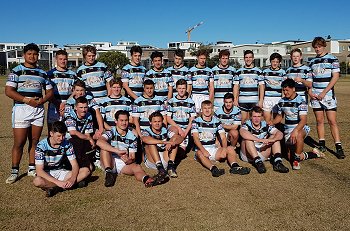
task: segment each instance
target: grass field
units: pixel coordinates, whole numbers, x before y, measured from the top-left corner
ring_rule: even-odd
[[[259,175],[255,169],[247,176],[225,175],[215,179],[197,163],[193,159],[191,152],[178,168],[179,178],[171,180],[166,184],[152,188],[146,188],[132,177],[118,176],[116,185],[111,188],[104,188],[104,178],[101,171],[94,172],[93,181],[86,188],[63,192],[51,198],[46,198],[44,192],[31,185],[32,178],[25,176],[28,160],[26,152],[22,160],[20,171],[23,177],[17,182],[11,185],[4,184],[11,166],[11,150],[13,142],[11,124],[11,113],[12,101],[4,95],[5,78],[0,78],[0,104],[1,108],[0,139],[1,150],[0,167],[0,230],[345,230],[350,230],[350,155],[350,123],[348,117],[350,101],[349,93],[350,83],[347,78],[337,83],[336,89],[339,105],[338,118],[343,144],[347,158],[343,160],[339,160],[328,152],[326,159],[309,160],[301,163],[301,170],[282,174],[274,172],[270,164],[266,163],[267,173]],[[311,136],[316,139],[314,116],[310,112],[309,123],[312,129]],[[327,146],[331,149],[335,149],[327,127]],[[219,165],[228,171],[228,166],[221,162]],[[249,165],[243,162],[244,167]]]

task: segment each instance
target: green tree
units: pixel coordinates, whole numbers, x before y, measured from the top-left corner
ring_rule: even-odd
[[[189,49],[190,55],[193,56],[197,56],[199,50],[205,50],[207,54],[207,59],[209,56],[211,52],[212,54],[213,50],[214,49],[212,49],[210,44],[206,45],[202,44],[197,48],[192,47],[190,48]]]
[[[9,70],[11,70],[20,64],[17,62],[12,62],[10,63],[9,64]]]
[[[340,73],[345,74],[346,74],[347,70],[346,71],[347,66],[346,68],[346,62],[341,62],[340,65]]]
[[[105,63],[114,76],[116,76],[116,74],[117,70],[122,68],[124,66],[129,63],[129,60],[126,56],[126,55],[118,51],[107,51],[109,52],[101,53],[99,54],[99,58],[96,60]]]

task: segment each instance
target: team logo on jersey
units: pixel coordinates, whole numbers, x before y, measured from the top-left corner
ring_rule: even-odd
[[[7,81],[9,81],[13,82],[17,79],[16,78],[17,75],[13,73],[10,73],[8,76]]]
[[[19,88],[32,89],[40,89],[41,87],[41,83],[37,81],[32,81],[34,80],[27,79],[24,83],[20,84],[19,83]]]

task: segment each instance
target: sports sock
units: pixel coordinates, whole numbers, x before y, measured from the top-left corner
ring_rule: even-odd
[[[11,174],[18,174],[19,172],[19,166],[13,166],[11,170]]]
[[[213,165],[210,170],[212,172],[216,170],[214,169],[219,169],[214,165]]]
[[[168,163],[168,170],[170,168],[174,168],[175,163],[173,162],[175,161],[169,160]]]
[[[262,162],[261,158],[258,156],[254,158],[254,162],[255,164],[259,162]]]
[[[310,152],[303,152],[304,156],[304,160],[309,159],[311,159],[318,158],[318,155],[316,153]]]
[[[156,162],[156,167],[158,171],[160,170],[164,170],[164,167],[161,161],[157,161],[159,162]]]
[[[341,142],[336,142],[335,145],[337,150],[341,150],[342,148]]]
[[[319,141],[319,145],[323,147],[325,147],[325,140],[324,139],[320,139]]]
[[[106,174],[108,172],[112,172],[112,169],[109,167],[108,166],[105,170]]]
[[[28,169],[28,171],[33,171],[37,168],[35,168],[35,164],[29,164]]]
[[[277,163],[278,161],[282,161],[281,155],[282,157],[281,153],[276,153],[273,155],[274,159],[274,163]]]
[[[145,175],[142,179],[142,182],[145,183],[146,183],[146,181],[150,178],[149,175]]]
[[[231,164],[231,168],[238,167],[240,167],[238,163],[236,162],[232,162]]]
[[[300,162],[301,161],[300,154],[295,153],[293,157],[294,159],[294,161],[296,161]]]

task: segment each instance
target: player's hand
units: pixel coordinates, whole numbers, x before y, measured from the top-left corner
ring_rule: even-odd
[[[60,116],[64,116],[65,109],[65,105],[67,104],[64,103],[60,103],[59,108],[59,112]]]
[[[325,96],[326,94],[323,90],[317,97],[318,100],[322,100]]]
[[[100,138],[102,134],[103,131],[99,130],[96,130],[94,135],[93,138],[94,139],[96,140]]]
[[[263,101],[259,101],[258,104],[258,105],[261,109],[263,106]]]
[[[129,159],[133,161],[135,160],[135,153],[129,153]]]
[[[290,137],[290,141],[293,145],[294,144],[297,142],[297,137],[299,132],[295,129],[294,129],[291,134]]]
[[[125,155],[120,155],[121,160],[126,163],[128,162],[129,158],[127,154],[123,154]]]
[[[185,131],[180,127],[178,128],[178,132],[181,137],[185,137],[186,135]]]
[[[75,183],[76,179],[75,179],[71,177],[72,178],[70,178],[66,181],[65,188],[71,188]]]
[[[115,149],[115,153],[119,155],[121,158],[123,155],[127,155],[128,154],[127,150],[125,150]]]
[[[233,104],[235,105],[233,106],[238,106],[239,105],[237,100],[234,100]]]
[[[26,102],[25,103],[33,107],[37,107],[41,104],[38,103],[39,98],[35,97],[37,98],[27,98]]]
[[[318,95],[313,93],[311,93],[309,94],[311,99],[316,100],[318,99]]]
[[[56,183],[57,186],[62,188],[66,188],[66,181],[60,181]]]
[[[206,150],[203,152],[202,152],[205,157],[209,158],[210,157],[210,153]]]
[[[90,136],[89,138],[89,141],[92,148],[95,148],[96,146],[94,139],[93,140]]]

